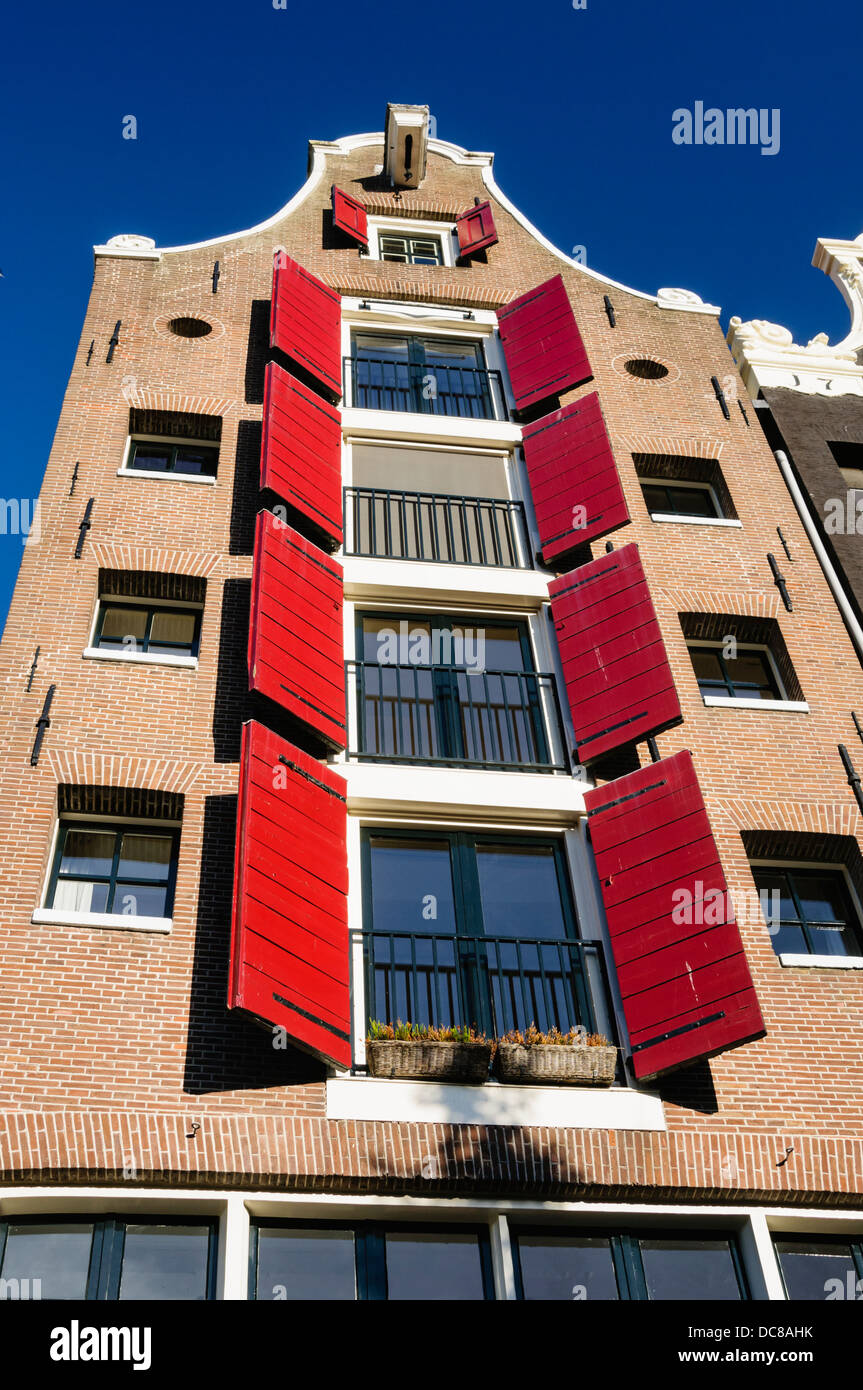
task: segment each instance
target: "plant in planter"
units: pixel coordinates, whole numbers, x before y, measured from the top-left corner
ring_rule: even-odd
[[[370,1075],[383,1078],[458,1081],[480,1083],[487,1079],[494,1048],[491,1041],[471,1027],[455,1027],[439,1028],[399,1021],[394,1024],[371,1020],[366,1041],[366,1054]]]
[[[496,1074],[500,1080],[509,1082],[581,1085],[611,1085],[615,1076],[617,1049],[601,1034],[590,1034],[580,1025],[563,1034],[557,1027],[543,1033],[532,1022],[526,1030],[512,1030],[497,1041],[495,1063]]]

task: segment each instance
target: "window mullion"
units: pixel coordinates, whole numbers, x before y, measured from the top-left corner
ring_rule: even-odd
[[[784,875],[799,923],[801,927],[810,954],[817,954],[814,948],[814,943],[809,926],[794,880],[793,874],[789,869]]]
[[[122,843],[123,831],[119,830],[115,832],[115,843],[109,882],[109,890],[108,901],[106,905],[106,913],[112,913],[115,899],[117,878],[119,869],[120,853]]]

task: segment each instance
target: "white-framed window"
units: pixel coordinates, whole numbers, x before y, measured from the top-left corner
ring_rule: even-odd
[[[134,433],[127,437],[122,463],[117,476],[147,478],[214,485],[217,477],[220,445],[215,441]]]
[[[39,907],[33,912],[32,923],[94,927],[113,927],[128,930],[168,933],[171,929],[181,829],[180,821],[61,810],[56,822],[48,871]]]
[[[639,480],[645,502],[653,519],[693,520],[697,521],[726,519],[715,488],[709,483],[639,475]]]
[[[85,658],[192,669],[197,668],[203,610],[203,602],[146,597],[141,595],[111,592],[100,594],[91,625],[88,644],[82,654]]]
[[[455,266],[457,257],[457,245],[453,223],[412,219],[385,218],[369,217],[369,258],[399,264],[433,265]]]
[[[687,644],[700,691],[705,701],[716,699],[740,701],[788,702],[789,698],[775,659],[768,645],[735,641],[732,648],[724,641],[690,639]]]
[[[847,868],[843,863],[789,858],[758,858],[750,860],[750,869],[767,916],[772,945],[782,964],[834,968],[863,968],[863,905]]]

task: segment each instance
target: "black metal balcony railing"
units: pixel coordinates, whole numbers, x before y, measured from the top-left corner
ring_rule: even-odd
[[[447,666],[403,666],[361,662],[347,662],[349,701],[352,675],[355,679],[357,746],[349,750],[364,760],[385,762],[398,761],[531,771],[568,770],[561,712],[554,677],[545,673],[473,671]]]
[[[439,1027],[469,1024],[499,1037],[514,1028],[525,1029],[532,1021],[545,1032],[555,1026],[564,1032],[581,1024],[591,1033],[600,1031],[614,1043],[616,1037],[608,974],[602,943],[561,938],[460,936],[416,932],[363,930],[354,934],[355,945],[362,943],[367,1020],[402,1020]]]
[[[488,420],[506,420],[508,416],[500,372],[478,367],[403,362],[362,356],[344,358],[344,405],[373,409]]]
[[[502,499],[398,491],[369,487],[344,488],[345,554],[460,564],[520,568],[531,568],[523,503]]]

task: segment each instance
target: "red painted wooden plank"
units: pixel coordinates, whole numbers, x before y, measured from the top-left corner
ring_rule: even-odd
[[[341,428],[339,411],[305,386],[275,362],[269,362],[265,377],[261,465],[261,487],[270,489],[323,531],[338,545],[343,539],[341,480]]]
[[[332,189],[333,224],[366,248],[369,243],[367,213],[364,205],[334,185]]]
[[[686,750],[585,793],[591,837],[631,1045],[635,1075],[644,1080],[763,1036],[765,1029],[691,756]]]
[[[345,782],[336,773],[254,721],[244,724],[241,754],[228,1006],[246,1010],[269,1025],[282,1026],[293,1043],[344,1068],[351,1064]]]
[[[630,519],[597,394],[591,394],[525,427],[523,433],[523,446],[544,561],[548,564],[570,554],[573,550],[628,523]]]
[[[338,293],[313,276],[283,251],[275,253],[271,307],[270,334],[271,347],[282,352],[311,375],[316,385],[329,397],[338,401],[341,395],[341,299]]]
[[[470,208],[456,218],[456,227],[459,243],[459,255],[465,257],[497,243],[498,237],[490,203],[485,201]]]
[[[343,591],[341,566],[267,511],[258,514],[255,543],[248,655],[250,688],[277,702],[335,747],[345,748],[346,724],[343,635]]]
[[[629,742],[638,741],[681,720],[680,705],[636,545],[632,543],[552,581],[549,587],[553,620],[557,634],[567,693],[580,759],[586,764]]]
[[[562,278],[558,275],[516,299],[497,312],[499,332],[517,408],[522,410],[550,396],[589,379],[593,374]]]

